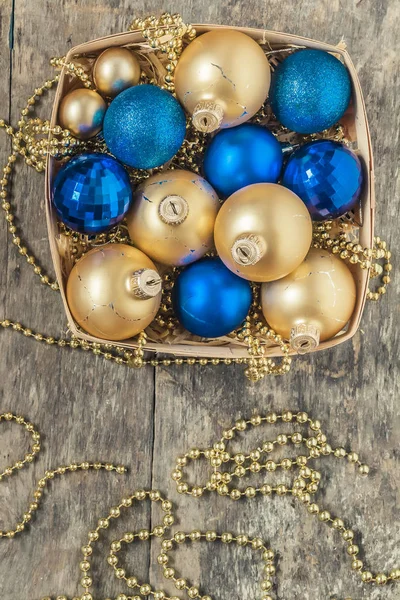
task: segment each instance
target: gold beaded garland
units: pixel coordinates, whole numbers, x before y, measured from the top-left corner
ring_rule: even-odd
[[[381,586],[400,581],[400,568],[393,568],[388,572],[371,572],[358,557],[361,548],[355,541],[359,536],[340,519],[313,501],[313,496],[318,492],[322,473],[309,466],[315,458],[332,455],[338,458],[344,457],[357,466],[361,475],[366,475],[367,469],[354,451],[331,447],[327,442],[327,437],[322,431],[320,421],[312,419],[307,413],[287,410],[281,413],[270,412],[264,415],[257,414],[248,419],[241,419],[224,431],[222,437],[208,449],[193,448],[177,458],[176,467],[172,475],[179,493],[197,497],[207,493],[215,492],[232,500],[251,499],[258,495],[267,497],[275,494],[281,497],[290,495],[301,503],[309,513],[338,533],[344,542],[352,570],[359,575],[362,582]],[[273,578],[275,574],[274,553],[259,537],[251,538],[243,533],[236,535],[230,532],[219,533],[214,530],[184,532],[179,530],[166,536],[174,521],[172,502],[157,490],[139,490],[124,496],[118,504],[111,507],[107,515],[99,519],[95,527],[88,532],[86,542],[82,548],[82,559],[79,564],[83,593],[79,599],[92,600],[93,576],[91,572],[91,562],[95,544],[102,539],[103,532],[111,527],[112,521],[118,519],[124,511],[144,501],[157,502],[163,514],[162,521],[150,529],[130,530],[111,543],[107,561],[119,581],[123,581],[129,590],[135,590],[142,596],[152,595],[155,600],[162,600],[168,597],[164,591],[154,589],[149,583],[141,582],[134,574],[128,573],[120,561],[119,551],[136,541],[147,541],[153,538],[159,539],[160,549],[157,560],[165,578],[174,582],[176,589],[184,591],[190,599],[209,599],[197,587],[183,577],[171,563],[170,555],[178,545],[203,541],[210,543],[236,544],[240,547],[248,547],[259,554],[264,566],[264,575],[260,585],[263,593],[268,592],[269,598],[273,600]],[[83,461],[48,470],[39,481],[28,510],[14,528],[0,532],[0,538],[11,539],[23,531],[38,508],[48,481],[67,473],[90,469],[112,471],[122,474],[126,468],[108,463]],[[295,427],[307,425],[310,431],[309,437],[298,432],[279,434],[273,439],[262,443],[254,449],[232,454],[227,449],[229,441],[254,428],[279,422],[291,424]],[[32,446],[25,458],[6,468],[0,475],[0,481],[33,460],[40,449],[40,435],[34,425],[21,416],[7,412],[0,414],[0,422],[11,422],[21,425],[32,437]],[[292,485],[282,483],[240,486],[230,485],[236,478],[242,479],[256,473],[280,471],[293,471]],[[190,484],[184,480],[184,472],[190,463],[201,459],[208,461],[210,466],[210,477],[204,484]],[[263,454],[271,452],[276,446],[304,445],[304,454],[300,454],[295,458],[281,458],[276,461],[262,461]],[[115,600],[127,600],[128,596],[122,593]],[[56,600],[63,600],[66,596],[57,596]]]

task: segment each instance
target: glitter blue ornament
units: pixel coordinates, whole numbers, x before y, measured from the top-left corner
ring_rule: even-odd
[[[132,87],[125,90],[112,101],[106,113],[103,124],[103,134],[108,148],[122,163],[138,169],[150,169],[164,164],[174,156],[182,145],[186,131],[186,118],[183,110],[177,100],[168,92],[152,85],[146,84]]]
[[[272,133],[262,126],[246,123],[233,128],[222,130],[214,136],[205,153],[203,166],[205,177],[221,195],[227,197],[242,188],[255,183],[277,183],[281,171],[283,159],[281,146]]]
[[[59,170],[53,185],[53,202],[59,219],[74,231],[87,234],[95,234],[104,232],[120,222],[129,208],[132,200],[132,194],[129,177],[123,166],[114,158],[106,154],[94,153],[88,153],[74,157]]]
[[[319,140],[304,145],[295,151],[290,158],[284,170],[282,184],[298,195],[306,205],[313,220],[319,221],[337,218],[354,208],[360,195],[363,179],[362,167],[359,159],[355,153],[341,143],[329,140]]]
[[[278,66],[273,75],[270,93],[270,100],[272,108],[278,120],[286,127],[298,133],[308,134],[319,132],[332,126],[343,116],[349,104],[351,93],[351,81],[346,67],[335,57],[327,52],[313,49],[304,49],[290,55]]]
[[[238,328],[247,316],[252,300],[252,294],[249,282],[237,276],[227,269],[219,258],[205,258],[186,267],[178,276],[173,287],[172,298],[173,306],[176,316],[185,329],[193,334],[207,338],[213,338],[226,335]]]

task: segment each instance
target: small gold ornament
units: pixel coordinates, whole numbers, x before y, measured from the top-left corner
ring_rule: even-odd
[[[95,62],[93,69],[93,76],[96,87],[100,93],[108,97],[114,97],[127,88],[138,84],[140,80],[141,70],[139,62],[135,55],[127,48],[119,47],[105,49],[100,55]]]
[[[67,298],[69,307],[75,320],[80,327],[93,336],[115,341],[129,338],[136,335],[149,325],[157,313],[161,299],[161,279],[152,261],[139,250],[125,244],[111,244],[91,250],[78,261],[72,270],[67,283]]]
[[[257,282],[272,281],[284,277],[302,263],[309,250],[312,239],[312,225],[309,213],[303,202],[291,191],[277,184],[266,184],[262,183],[248,186],[236,192],[225,201],[220,210],[215,223],[215,244],[220,258],[231,271],[246,279]]]
[[[184,108],[192,115],[194,127],[203,132],[211,132],[221,127],[232,127],[248,120],[259,110],[267,98],[271,78],[269,62],[261,47],[250,36],[231,29],[218,29],[199,36],[186,47],[179,60],[175,72],[175,87],[177,96]]]
[[[262,301],[262,309],[267,323],[285,339],[290,339],[292,347],[300,353],[304,353],[317,347],[320,341],[328,340],[343,329],[349,320],[354,310],[356,299],[356,286],[352,273],[344,262],[327,251],[313,248],[301,265],[286,277],[275,282],[263,284],[261,293]]]
[[[67,94],[61,102],[59,110],[59,121],[62,128],[69,130],[77,139],[86,140],[91,138],[101,131],[104,116],[107,108],[104,100],[97,92],[87,89],[79,88]]]
[[[127,223],[130,236],[136,246],[158,263],[177,266],[186,265],[199,259],[213,247],[213,238],[214,224],[220,205],[217,194],[207,181],[195,173],[183,170],[170,170],[151,177],[136,189],[132,206],[127,216]]]

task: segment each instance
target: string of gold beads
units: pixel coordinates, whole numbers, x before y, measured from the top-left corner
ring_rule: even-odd
[[[346,545],[346,551],[351,563],[351,569],[356,572],[364,583],[373,583],[382,586],[390,582],[400,582],[400,568],[373,573],[359,558],[360,546],[355,543],[356,534],[341,518],[333,515],[314,501],[313,496],[318,492],[322,477],[321,472],[309,466],[310,462],[320,458],[332,456],[338,459],[346,459],[357,467],[360,476],[368,476],[370,467],[361,462],[357,452],[340,447],[335,448],[329,444],[327,437],[322,431],[320,421],[311,419],[307,413],[287,410],[281,413],[271,412],[264,416],[256,415],[248,420],[242,419],[237,421],[234,426],[224,431],[222,437],[212,447],[205,449],[193,448],[178,458],[172,477],[176,484],[178,493],[186,494],[198,499],[206,493],[215,492],[237,502],[242,498],[251,499],[258,495],[267,497],[272,495],[285,496],[290,495],[304,505],[309,514],[313,515],[339,534]],[[240,450],[231,455],[227,449],[228,442],[247,431],[267,424],[272,425],[281,423],[307,426],[312,431],[308,438],[298,430],[291,434],[280,433],[273,439],[263,441],[256,447],[246,452]],[[235,479],[243,481],[257,474],[272,474],[280,470],[285,472],[296,471],[291,486],[284,482],[266,483],[259,485],[234,486]],[[209,464],[211,473],[209,479],[203,484],[190,484],[184,477],[184,471],[190,463],[204,458]],[[295,458],[285,457],[275,461],[270,457],[275,450],[289,444],[297,448],[305,447],[304,451]],[[262,461],[264,454],[268,459]]]
[[[183,49],[183,44],[185,39],[189,42],[193,40],[196,36],[196,32],[192,25],[183,23],[181,15],[177,14],[164,13],[158,18],[152,15],[142,19],[140,18],[134,19],[129,28],[130,31],[141,30],[143,37],[154,51],[166,55],[167,61],[165,68],[167,72],[163,79],[162,87],[174,93],[174,73],[178,59]]]
[[[45,489],[51,480],[59,476],[78,471],[98,470],[115,471],[119,474],[123,474],[126,469],[122,466],[116,466],[110,463],[92,462],[85,461],[78,463],[71,463],[52,470],[46,470],[45,474],[38,480],[36,489],[26,511],[15,525],[11,528],[0,532],[0,538],[7,538],[12,539],[18,534],[25,530],[26,526],[31,523],[34,513],[38,510]],[[22,459],[16,461],[13,465],[6,467],[0,475],[0,482],[12,475],[34,461],[41,449],[40,440],[40,434],[32,423],[28,422],[22,416],[16,415],[10,412],[0,414],[0,422],[11,422],[22,426],[31,436],[33,442],[30,449]]]
[[[308,465],[317,458],[332,455],[338,459],[345,459],[357,466],[360,474],[364,476],[368,475],[368,468],[354,451],[331,446],[322,430],[320,421],[312,419],[307,413],[286,410],[281,413],[269,412],[265,416],[254,415],[249,419],[239,419],[232,427],[225,430],[221,438],[208,449],[193,448],[178,458],[172,476],[177,485],[178,492],[199,498],[206,493],[216,492],[233,500],[250,499],[259,494],[266,496],[274,494],[281,496],[291,495],[304,505],[308,513],[315,516],[339,534],[346,546],[346,553],[350,558],[352,570],[359,574],[362,582],[381,586],[400,581],[400,568],[375,573],[365,568],[363,562],[357,558],[360,550],[356,542],[356,534],[340,517],[334,516],[313,501],[322,480],[321,472]],[[130,530],[111,543],[107,561],[119,581],[124,582],[130,592],[118,594],[114,600],[140,600],[144,597],[153,596],[154,600],[180,600],[175,596],[169,596],[162,590],[153,588],[149,583],[141,582],[135,574],[128,573],[121,563],[118,555],[121,550],[133,543],[159,539],[161,547],[157,560],[164,578],[173,582],[177,590],[185,592],[189,599],[210,600],[210,596],[202,594],[198,587],[183,577],[171,562],[171,555],[179,545],[196,542],[236,544],[240,547],[248,547],[261,554],[263,565],[263,578],[261,582],[262,600],[274,600],[272,579],[275,574],[274,553],[259,537],[252,538],[243,533],[239,534],[196,529],[190,532],[178,531],[166,537],[175,520],[172,503],[157,490],[138,490],[121,498],[120,503],[110,508],[107,515],[97,521],[96,527],[90,530],[82,549],[83,559],[79,564],[80,578],[83,594],[72,600],[94,600],[91,564],[93,552],[104,531],[128,509],[144,501],[158,503],[163,513],[162,521],[149,529]],[[48,481],[68,472],[91,469],[124,472],[124,467],[110,464],[82,462],[69,464],[47,472],[39,482],[28,511],[12,531],[2,532],[1,537],[13,538],[16,533],[22,532],[36,510]],[[299,431],[291,433],[280,433],[270,440],[263,440],[251,450],[238,449],[231,455],[227,449],[229,442],[250,430],[266,424],[273,425],[280,423],[291,424],[310,429],[308,437]],[[20,416],[4,412],[0,417],[0,421],[14,422],[24,427],[31,435],[33,444],[30,451],[24,461],[18,461],[11,467],[6,468],[2,476],[9,476],[31,462],[40,450],[40,435],[34,425]],[[263,484],[259,487],[247,485],[241,489],[230,485],[235,479],[243,480],[247,477],[262,473],[272,474],[280,469],[286,472],[297,470],[291,486],[285,483]],[[190,463],[203,457],[210,465],[210,477],[204,485],[191,484],[183,480],[183,473]],[[306,447],[294,458],[284,457],[274,461],[270,458],[262,463],[263,455],[271,456],[275,449],[290,444],[297,448]],[[60,595],[55,600],[65,600],[66,596]],[[48,596],[42,600],[52,600]]]
[[[353,265],[357,265],[362,269],[371,269],[370,274],[370,279],[381,277],[381,283],[375,292],[368,289],[367,296],[369,300],[377,301],[380,297],[386,293],[387,287],[391,281],[390,274],[392,270],[391,257],[391,253],[387,246],[386,242],[379,237],[374,237],[372,248],[363,248],[360,244],[351,242],[347,239],[345,229],[336,233],[335,237],[330,236],[333,226],[333,221],[329,221],[319,224],[314,224],[314,228],[313,241],[314,247],[327,249],[337,256]],[[383,266],[378,262],[371,262],[384,260]]]
[[[60,70],[64,68],[69,75],[77,77],[83,84],[85,88],[94,89],[94,86],[85,70],[82,66],[71,61],[67,62],[65,56],[61,57],[55,57],[51,58],[50,63],[53,67]]]

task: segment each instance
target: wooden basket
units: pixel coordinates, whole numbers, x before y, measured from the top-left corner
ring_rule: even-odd
[[[352,83],[352,104],[343,118],[346,127],[347,137],[356,147],[364,168],[364,182],[361,200],[361,225],[359,233],[359,243],[364,247],[372,247],[374,220],[374,182],[372,149],[364,101],[360,84],[355,68],[346,50],[340,46],[335,46],[298,36],[255,28],[235,27],[236,29],[269,46],[273,49],[291,46],[305,47],[323,50],[340,55],[349,72]],[[231,359],[248,357],[247,347],[234,339],[226,338],[209,341],[198,341],[188,334],[188,339],[180,339],[170,343],[147,342],[146,350],[181,356]],[[75,336],[81,339],[106,344],[110,341],[92,337],[81,331],[74,322],[67,303],[65,290],[66,278],[59,249],[60,234],[55,213],[51,200],[52,183],[57,167],[57,161],[49,155],[46,168],[46,214],[51,253],[70,329]],[[370,271],[357,268],[353,271],[356,283],[357,297],[354,312],[346,329],[331,339],[320,343],[315,351],[325,350],[348,340],[357,332],[365,303]],[[70,50],[66,58],[66,62],[75,60],[78,55],[80,63],[85,55],[92,57],[99,54],[108,47],[137,45],[144,42],[141,31],[133,31],[105,37],[82,44]],[[61,99],[72,86],[64,68],[61,73],[53,108],[51,122],[52,127],[56,125],[59,105]],[[224,27],[217,25],[193,25],[199,34]],[[270,346],[265,349],[265,355],[270,357],[283,355],[278,346]],[[129,340],[117,343],[120,347],[137,348],[136,340]]]

